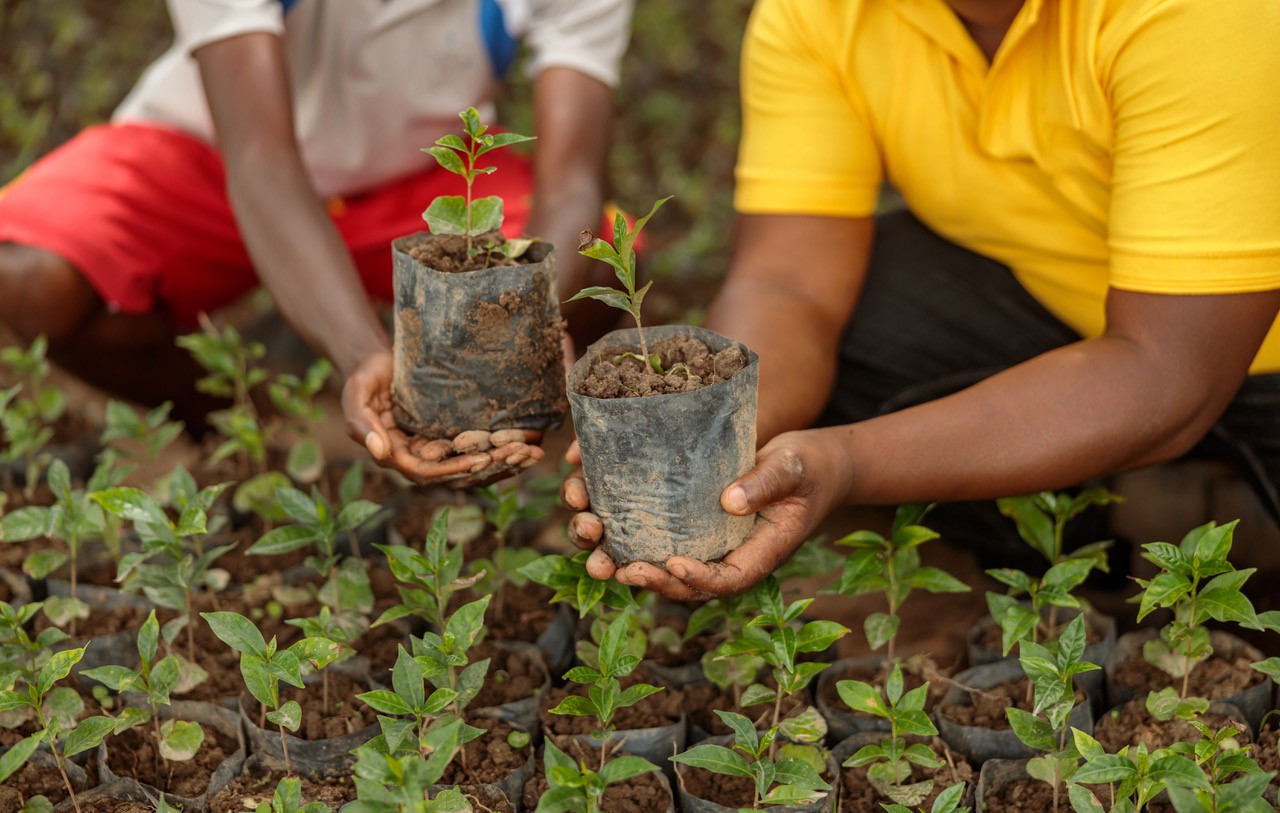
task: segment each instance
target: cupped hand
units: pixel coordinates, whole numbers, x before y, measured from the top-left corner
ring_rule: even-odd
[[[461,489],[484,485],[518,473],[542,460],[545,452],[539,447],[541,433],[534,430],[512,429],[494,431],[476,430],[463,432],[451,440],[410,437],[396,425],[392,410],[391,387],[394,365],[392,354],[386,351],[365,358],[344,384],[342,403],[349,436],[364,447],[378,464],[396,470],[412,481],[422,485],[445,484]]]
[[[615,576],[619,582],[647,589],[677,600],[702,600],[741,594],[781,566],[849,491],[851,472],[844,444],[827,435],[837,428],[786,433],[773,439],[758,452],[755,468],[725,488],[720,503],[726,512],[736,515],[759,515],[750,537],[721,561],[707,563],[679,556],[668,559],[664,568],[647,563],[634,563],[618,568],[598,546],[603,535],[603,524],[596,515],[589,513],[585,482],[579,468],[568,476],[561,491],[566,506],[579,511],[569,522],[569,539],[580,549],[594,549],[587,566],[589,574],[600,580]],[[581,456],[575,443],[566,456],[570,463],[580,464]]]

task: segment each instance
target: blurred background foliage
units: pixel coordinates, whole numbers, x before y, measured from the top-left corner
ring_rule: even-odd
[[[712,283],[723,274],[731,224],[732,173],[740,125],[737,94],[739,45],[752,0],[638,0],[631,45],[624,68],[623,86],[616,95],[611,180],[614,198],[631,211],[646,211],[654,199],[671,193],[677,197],[650,226],[651,268],[657,277],[683,280],[693,289]],[[168,46],[172,33],[163,0],[0,0],[0,183],[10,180],[37,158],[89,125],[106,120],[146,65]],[[501,102],[502,120],[514,129],[530,130],[529,87],[519,72]]]

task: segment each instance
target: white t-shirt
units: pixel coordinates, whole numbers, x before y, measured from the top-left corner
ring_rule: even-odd
[[[320,196],[352,194],[433,165],[435,160],[420,150],[444,134],[460,130],[459,112],[472,105],[485,110],[522,41],[531,47],[530,73],[554,66],[570,67],[612,86],[618,82],[619,63],[627,47],[633,0],[167,0],[177,37],[174,46],[149,68],[115,114],[114,120],[152,123],[176,128],[212,144],[216,136],[192,51],[212,42],[251,32],[269,32],[283,36],[290,74],[296,131],[304,161]]]

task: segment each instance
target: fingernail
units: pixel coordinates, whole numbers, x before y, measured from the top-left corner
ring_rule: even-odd
[[[688,572],[686,567],[681,564],[677,563],[669,566],[669,570],[676,578],[683,579],[686,577]]]
[[[745,490],[740,486],[733,486],[727,492],[725,496],[725,501],[726,507],[731,511],[744,512],[749,508]]]

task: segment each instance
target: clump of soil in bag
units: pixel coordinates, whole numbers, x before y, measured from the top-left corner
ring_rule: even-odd
[[[670,793],[655,772],[649,772],[609,786],[606,790],[599,809],[611,813],[661,813],[673,804]],[[539,757],[536,762],[534,775],[527,781],[523,789],[522,808],[527,811],[533,811],[537,806],[539,799],[550,789],[546,779],[543,759]],[[569,743],[567,754],[577,762],[584,762],[593,769],[599,768],[599,753],[593,750],[589,755],[578,743]]]
[[[767,728],[772,719],[773,703],[761,704],[746,708],[739,707],[734,699],[732,689],[723,690],[711,683],[699,683],[686,686],[681,690],[684,697],[684,705],[691,724],[698,726],[712,736],[726,735],[734,733],[715,713],[716,709],[742,714],[757,723],[757,728]],[[809,707],[802,698],[788,697],[783,699],[782,718],[786,719],[797,715]],[[771,678],[767,683],[772,684]]]
[[[124,799],[106,799],[95,799],[93,803],[93,810],[97,813],[153,813],[155,809],[152,805],[136,801]]]
[[[506,582],[498,588],[501,595],[501,612],[497,611],[497,600],[492,601],[486,614],[487,635],[494,640],[508,640],[535,643],[540,635],[551,625],[559,612],[558,606],[549,603],[555,592],[544,586],[531,582],[520,588]],[[480,597],[469,589],[455,594],[450,603],[451,611]]]
[[[839,695],[837,683],[843,680],[855,680],[867,683],[883,690],[891,667],[887,662],[883,666],[872,664],[841,669],[818,686],[823,701],[831,708],[851,714],[856,713],[846,705]],[[932,660],[927,660],[920,671],[903,667],[902,673],[904,694],[928,682],[929,689],[926,695],[925,711],[930,713],[947,692],[947,684],[940,680],[927,681],[921,672],[932,674],[944,674]]]
[[[1014,781],[999,788],[994,791],[988,790],[983,800],[985,804],[984,813],[1001,813],[1006,810],[1010,813],[1027,813],[1027,811],[1049,811],[1053,809],[1053,790],[1047,783],[1028,778]],[[1066,789],[1060,791],[1060,805],[1066,804]]]
[[[117,776],[132,778],[166,792],[189,798],[195,798],[205,793],[214,771],[240,747],[237,742],[208,726],[204,726],[204,741],[193,759],[177,762],[157,759],[154,730],[150,724],[129,729],[108,739],[108,765]],[[156,774],[157,760],[160,767],[160,775]]]
[[[724,775],[701,769],[691,768],[682,766],[678,769],[686,792],[698,798],[713,802],[734,810],[745,808],[752,808],[755,795],[755,784],[753,780],[745,777]],[[824,770],[823,779],[831,781]],[[849,810],[863,810],[864,808],[852,807]],[[833,788],[828,794],[836,792]],[[865,808],[871,810],[875,808]]]
[[[614,724],[617,730],[622,731],[662,727],[674,724],[680,721],[684,700],[682,691],[667,688],[629,707],[618,709],[614,717]],[[569,694],[587,697],[587,687],[575,685],[567,688],[555,688],[547,691],[540,704],[539,719],[544,728],[553,735],[590,734],[596,727],[595,718],[552,714],[548,710],[555,707]],[[661,682],[641,670],[619,680],[623,689],[640,682],[661,686]]]
[[[56,767],[43,767],[28,763],[0,784],[0,813],[19,813],[26,799],[38,795],[46,796],[52,804],[56,804],[67,797],[66,787]]]
[[[740,346],[734,345],[714,354],[703,341],[686,336],[658,340],[648,348],[651,354],[660,355],[662,369],[669,371],[664,375],[657,373],[648,365],[632,357],[621,358],[615,365],[614,358],[628,352],[638,352],[638,348],[608,347],[596,361],[577,391],[582,395],[599,398],[641,397],[689,392],[727,380],[748,365],[747,355]],[[689,374],[685,375],[684,368],[673,370],[679,364],[687,365]]]
[[[488,673],[483,686],[471,703],[472,708],[485,708],[529,698],[543,685],[543,675],[534,663],[520,653],[499,648],[487,641],[477,646],[469,655],[472,662],[490,657]]]
[[[1186,696],[1200,697],[1212,700],[1228,698],[1263,682],[1266,678],[1263,674],[1252,669],[1249,656],[1241,656],[1229,659],[1215,654],[1193,667],[1188,680]],[[1116,684],[1136,692],[1145,694],[1148,690],[1157,690],[1171,686],[1181,691],[1181,678],[1177,679],[1140,657],[1124,661],[1115,669],[1112,679]]]
[[[248,762],[243,773],[209,801],[209,813],[243,813],[254,810],[260,803],[270,803],[278,783],[286,774],[281,771],[267,772]],[[317,780],[301,776],[301,798],[304,803],[317,801],[325,803],[335,810],[356,798],[356,789],[350,777],[339,777]]]
[[[484,729],[489,732],[463,746],[462,751],[454,757],[441,780],[442,785],[475,785],[496,783],[527,762],[532,752],[530,745],[516,750],[508,743],[507,738],[516,729],[505,721],[474,714],[467,720],[468,724]]]
[[[974,690],[969,693],[971,704],[967,705],[960,704],[944,706],[940,711],[961,725],[971,726],[992,730],[1007,730],[1011,728],[1005,711],[1012,706],[1032,713],[1034,703],[1028,690],[1030,684],[1024,676],[1015,680],[1005,681],[985,690]],[[1085,700],[1084,694],[1077,690],[1075,694],[1077,705]]]
[[[355,698],[356,694],[364,693],[368,688],[356,682],[346,675],[331,671],[328,676],[329,682],[329,706],[328,713],[322,708],[323,694],[320,680],[302,690],[286,684],[281,684],[281,704],[291,700],[298,701],[304,711],[301,726],[293,735],[301,739],[314,740],[339,738],[359,731],[376,722],[376,712]],[[255,700],[248,711],[255,722],[261,723],[260,708]],[[269,723],[264,728],[269,731],[275,727]]]
[[[1145,698],[1129,701],[1116,712],[1103,715],[1095,725],[1094,736],[1108,753],[1117,753],[1123,746],[1145,744],[1149,752],[1170,746],[1177,742],[1194,742],[1200,739],[1200,734],[1188,721],[1175,719],[1167,721],[1157,720],[1147,712]],[[1234,725],[1233,721],[1222,715],[1207,712],[1198,719],[1215,730]],[[1242,743],[1248,742],[1250,738],[1246,730],[1237,735]]]
[[[958,782],[964,782],[969,787],[977,781],[977,772],[960,756],[950,752],[939,741],[930,747],[947,762],[935,771],[910,763],[911,775],[901,784],[913,784],[930,778],[934,780],[933,790],[919,806],[924,810],[930,810],[937,795]],[[880,804],[892,801],[880,795],[868,780],[866,766],[855,768],[843,768],[841,776],[841,789],[840,800],[842,809],[870,811],[880,809]]]
[[[1273,727],[1269,726],[1260,732],[1257,738],[1257,742],[1250,747],[1250,756],[1257,762],[1264,772],[1280,771],[1280,731]]]
[[[471,238],[472,256],[468,256],[466,235],[431,235],[429,239],[423,239],[408,249],[406,253],[417,261],[434,270],[446,273],[458,273],[496,267],[510,267],[524,264],[526,260],[519,258],[509,258],[497,251],[485,252],[484,245],[502,245],[507,241],[500,231],[494,230]]]

